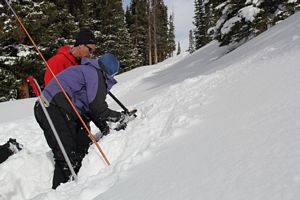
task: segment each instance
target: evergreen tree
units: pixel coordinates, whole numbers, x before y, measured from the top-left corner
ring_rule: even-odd
[[[230,0],[223,4],[224,8],[219,8],[223,10],[222,15],[218,22],[217,31],[218,33],[216,37],[221,43],[221,45],[227,45],[232,42],[239,42],[239,38],[238,34],[243,32],[244,33],[246,32],[242,30],[242,28],[246,29],[246,27],[242,25],[245,21],[246,20],[241,18],[238,11],[242,8],[245,3],[246,0],[240,0],[242,1],[234,0]]]
[[[79,26],[85,26],[82,24],[84,24],[88,21],[83,21],[86,19],[85,15],[85,11],[87,10],[83,9],[86,7],[86,2],[83,0],[67,0],[67,4],[69,12],[72,16],[74,16],[76,21],[79,22]]]
[[[134,0],[126,13],[126,22],[129,24],[126,26],[121,0],[113,1],[103,0],[21,0],[19,1],[12,1],[12,6],[22,21],[40,50],[41,50],[46,60],[55,53],[62,44],[73,44],[75,34],[82,28],[89,28],[95,33],[98,45],[94,55],[99,55],[108,52],[115,54],[119,58],[121,65],[121,70],[124,71],[144,64],[148,64],[149,55],[154,56],[153,46],[157,46],[158,61],[162,61],[171,55],[175,46],[173,16],[168,21],[167,7],[162,0]],[[17,98],[17,89],[27,75],[34,75],[40,84],[43,82],[43,77],[45,66],[35,49],[27,37],[20,28],[12,13],[7,8],[6,4],[2,1],[0,5],[0,47],[0,101]],[[150,1],[153,6],[149,9]],[[156,19],[155,24],[152,19]],[[148,41],[152,42],[148,46]]]
[[[210,20],[208,17],[209,15],[209,13],[205,13],[205,4],[203,0],[195,0],[195,11],[194,22],[193,22],[196,28],[195,29],[194,35],[195,37],[195,45],[196,49],[198,49],[202,47],[208,43],[209,42],[210,42],[208,34],[209,24],[208,24]]]
[[[215,9],[217,1],[206,1],[206,4],[205,2],[204,6],[206,17],[205,22],[206,20],[207,28],[206,26],[207,32],[207,38],[208,42],[211,42],[215,37],[215,29],[216,23],[220,14],[218,11],[218,10]]]
[[[153,35],[152,32],[153,23],[152,18],[152,4],[151,0],[147,0],[148,5],[147,9],[148,13],[147,11],[148,17],[148,57],[149,65],[152,65],[153,61],[152,63],[152,56],[153,58],[152,53],[153,49],[152,44],[153,43],[152,40]]]
[[[300,2],[285,0],[261,0],[257,1],[251,0],[228,0],[216,8],[223,14],[219,18],[216,24],[215,29],[215,38],[219,41],[221,45],[226,45],[234,43],[239,44],[244,42],[256,36],[266,30],[270,27],[276,24],[277,22],[286,18],[295,12],[299,7]]]
[[[0,61],[0,102],[8,101],[8,100],[12,99],[16,99],[17,95],[17,88],[19,83],[14,74],[14,72],[10,71],[8,67],[7,69],[7,64],[4,63],[2,59]]]
[[[137,48],[134,48],[133,43],[125,23],[125,16],[124,11],[122,7],[122,1],[120,0],[113,1],[105,0],[101,0],[100,4],[102,8],[98,19],[101,26],[99,30],[101,30],[100,36],[98,42],[98,46],[96,50],[96,55],[99,55],[108,52],[112,53],[116,55],[120,61],[121,71],[126,71],[141,65],[142,58],[138,54]]]
[[[87,26],[87,25],[85,24],[90,22],[88,19],[87,10],[91,7],[87,5],[92,1],[88,0],[53,0],[49,2],[53,2],[57,7],[57,9],[63,9],[67,11],[70,15],[72,15],[80,28]],[[93,2],[95,2],[94,0]]]
[[[1,19],[0,50],[2,56],[0,68],[0,77],[2,78],[6,77],[6,80],[0,80],[0,99],[9,99],[17,97],[17,86],[22,83],[25,77],[29,75],[34,75],[41,84],[43,81],[43,76],[45,65],[42,60],[36,52],[35,49],[28,38],[20,27],[15,18],[5,4],[1,4],[0,9],[4,15],[1,15]],[[46,59],[55,52],[55,48],[66,42],[72,41],[72,34],[75,30],[73,18],[64,10],[58,10],[55,4],[49,1],[35,0],[33,1],[14,1],[11,5],[23,22],[28,31]],[[7,81],[12,84],[7,85]],[[7,91],[11,91],[8,94]]]
[[[195,43],[194,39],[193,32],[194,31],[190,30],[189,35],[189,46],[188,51],[189,53],[193,53],[195,50]]]
[[[138,51],[139,54],[142,58],[142,64],[146,65],[147,63],[148,65],[148,44],[147,46],[148,38],[148,21],[147,0],[132,0],[132,1],[129,7],[127,8],[126,13],[126,20],[130,35],[131,35],[133,42],[134,46]]]
[[[130,34],[131,34],[134,43],[137,47],[142,55],[144,59],[144,64],[152,64],[152,59],[156,63],[162,61],[171,55],[176,45],[175,44],[174,26],[173,21],[169,21],[168,18],[167,7],[162,0],[132,0],[130,5],[126,11],[126,21],[128,25]],[[173,20],[173,17],[169,18]]]
[[[277,22],[285,19],[296,12],[299,8],[300,2],[285,0],[272,0],[268,1],[261,1],[260,4],[255,5],[261,9],[261,11],[257,16],[253,24],[254,27],[259,30],[256,32],[260,33],[266,30],[270,27],[276,24]]]
[[[86,28],[89,29],[94,32],[96,38],[98,41],[101,35],[101,31],[103,27],[102,22],[103,15],[105,7],[106,6],[105,1],[101,0],[85,0],[83,1],[84,5],[84,9],[81,10],[81,15],[83,15],[82,19],[84,19],[84,21],[81,21],[79,25],[80,29]]]
[[[152,13],[153,27],[152,32],[153,40],[152,38],[154,49],[154,59],[156,54],[155,49],[157,50],[157,61],[160,62],[164,60],[168,57],[169,52],[168,51],[168,18],[167,7],[164,3],[163,0],[151,0],[152,2]]]
[[[152,21],[153,35],[152,33],[153,39],[153,53],[154,59],[153,59],[155,64],[159,63],[158,62],[158,40],[157,31],[159,24],[158,26],[157,19],[158,17],[157,12],[158,8],[157,10],[157,0],[149,0],[152,1],[151,6],[152,4],[151,8],[152,12],[150,13],[152,13],[151,17],[152,15],[152,19],[153,23]]]
[[[169,18],[168,35],[168,57],[172,57],[173,56],[173,52],[176,50],[175,35],[174,17],[174,14],[172,14],[172,16],[171,14]]]

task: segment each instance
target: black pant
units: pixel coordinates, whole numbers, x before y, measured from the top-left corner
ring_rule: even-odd
[[[78,120],[66,111],[60,107],[50,104],[47,110],[54,125],[66,152],[69,157],[74,169],[75,173],[77,174],[81,166],[81,163],[84,157],[88,150],[91,141],[86,131]],[[60,183],[65,183],[70,179],[71,173],[60,149],[53,132],[39,102],[37,102],[34,108],[35,117],[41,128],[43,129],[46,140],[54,155],[55,167],[53,179],[53,184],[52,188],[55,189],[59,186]]]

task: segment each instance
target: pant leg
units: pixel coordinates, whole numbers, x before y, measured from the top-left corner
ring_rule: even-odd
[[[78,155],[77,150],[78,147],[76,137],[78,130],[78,125],[76,121],[69,117],[68,117],[66,112],[62,109],[56,106],[50,105],[47,109],[50,116],[63,145],[68,156],[74,168],[79,168],[76,166],[81,165],[82,157]],[[54,155],[55,167],[53,179],[53,184],[52,188],[55,189],[61,183],[67,182],[70,178],[71,173],[61,151],[55,137],[53,132],[42,109],[41,105],[37,103],[34,110],[36,119],[42,129],[43,129],[46,140]]]
[[[90,138],[88,133],[80,121],[78,120],[77,126],[76,130],[77,130],[76,134],[74,137],[74,138],[76,142],[76,148],[75,152],[77,156],[78,160],[78,163],[74,169],[76,173],[78,172],[81,167],[81,163],[83,159],[88,152],[89,147],[92,142]],[[85,121],[89,129],[90,131],[89,121]]]

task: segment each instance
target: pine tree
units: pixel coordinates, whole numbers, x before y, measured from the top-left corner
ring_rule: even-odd
[[[153,59],[155,64],[159,63],[158,62],[158,41],[157,37],[158,39],[157,33],[159,32],[157,31],[159,24],[158,26],[157,19],[158,17],[157,12],[158,8],[157,7],[157,0],[149,0],[153,2],[151,3],[152,7],[152,19],[153,23],[152,21],[153,35],[152,33],[153,39],[153,51],[154,59]]]
[[[11,12],[3,3],[0,7],[5,15],[1,15],[1,30],[3,30],[0,35],[0,50],[3,57],[0,67],[0,73],[4,73],[0,77],[5,77],[10,80],[0,80],[0,97],[5,97],[1,99],[17,98],[17,86],[22,83],[25,77],[29,75],[34,75],[40,83],[42,83],[45,66],[35,49],[28,38],[18,24]],[[75,31],[73,18],[64,10],[58,10],[55,4],[49,1],[35,0],[33,1],[16,1],[11,4],[14,9],[23,22],[28,31],[46,59],[54,53],[56,47],[57,47],[64,43],[72,41],[72,31]],[[2,83],[6,83],[8,82],[12,83],[8,86],[3,86]],[[8,94],[7,91],[11,91]]]
[[[162,0],[133,0],[132,7],[127,9],[126,19],[128,26],[127,28],[124,18],[124,13],[121,0],[112,1],[106,0],[22,0],[18,1],[12,1],[12,5],[21,19],[46,59],[53,55],[62,44],[74,44],[74,37],[80,28],[88,27],[95,33],[98,45],[94,55],[99,55],[108,52],[115,54],[119,59],[121,63],[122,71],[128,70],[137,66],[149,63],[154,54],[153,47],[156,45],[157,61],[161,61],[170,56],[173,51],[175,46],[173,16],[168,19],[167,7]],[[0,60],[0,100],[8,100],[13,98],[17,98],[17,89],[27,75],[34,75],[42,84],[45,66],[29,40],[20,28],[18,24],[4,3],[0,3],[0,10],[0,51],[1,55]],[[156,6],[150,8],[150,2]]]
[[[146,65],[147,63],[148,65],[148,44],[147,46],[148,38],[148,21],[147,0],[132,0],[132,1],[129,7],[127,8],[126,13],[126,20],[130,35],[131,35],[133,42],[134,46],[138,51],[139,54],[142,58],[142,64]]]
[[[260,33],[266,30],[270,27],[276,24],[277,22],[285,19],[296,12],[299,8],[300,2],[285,0],[271,0],[267,1],[263,1],[258,4],[257,7],[261,9],[261,11],[257,16],[253,24],[253,25],[257,30],[258,28],[258,33]]]
[[[202,47],[208,43],[209,42],[210,42],[208,34],[209,25],[208,24],[210,19],[208,18],[208,14],[210,13],[205,13],[205,4],[203,0],[195,0],[195,11],[194,22],[193,22],[196,28],[195,29],[194,35],[195,37],[195,45],[196,49],[198,49]]]
[[[168,33],[168,57],[172,57],[173,56],[173,52],[176,50],[175,35],[174,17],[174,12],[171,16],[170,14],[169,20]]]
[[[244,42],[256,36],[266,30],[270,27],[276,24],[277,22],[286,18],[295,12],[299,9],[300,2],[285,0],[262,0],[258,1],[240,0],[228,0],[217,6],[218,13],[221,13],[215,27],[215,37],[220,43],[220,45],[237,44],[239,45]],[[250,12],[252,15],[248,16]]]
[[[193,53],[195,50],[195,43],[193,34],[193,30],[190,30],[189,35],[189,46],[188,51],[189,53]]]
[[[106,8],[106,1],[104,0],[85,0],[83,1],[84,5],[84,9],[81,10],[81,15],[85,15],[81,18],[85,20],[79,23],[80,30],[85,28],[89,29],[94,32],[95,36],[98,42],[100,40],[102,28],[103,28],[102,19],[103,13],[105,13],[104,9]],[[96,51],[95,53],[97,53],[97,48]]]
[[[108,52],[112,53],[117,56],[120,61],[121,71],[126,71],[141,65],[142,58],[138,54],[137,48],[134,48],[133,43],[125,23],[125,16],[124,11],[122,7],[122,0],[111,1],[107,0],[102,0],[101,2],[102,10],[99,14],[99,18],[98,19],[101,26],[99,30],[101,31],[100,36],[98,42],[98,46],[95,54],[98,55]]]
[[[0,60],[0,102],[8,101],[8,100],[17,98],[17,88],[19,83],[14,74],[14,72],[11,72],[8,67],[8,70],[7,68],[7,64],[4,63],[3,60]]]
[[[207,28],[207,36],[208,42],[211,42],[215,37],[215,28],[218,18],[218,17],[220,14],[215,8],[216,6],[214,5],[218,2],[214,0],[215,1],[206,1],[205,5],[204,6],[205,11],[206,15],[206,19],[205,20],[207,25],[206,30]]]
[[[218,32],[219,34],[217,38],[221,43],[221,45],[227,45],[234,42],[236,43],[241,41],[244,37],[247,37],[246,34],[250,34],[249,26],[243,26],[244,23],[249,23],[241,16],[239,14],[240,9],[242,9],[245,4],[245,0],[240,1],[234,0],[229,0],[225,5],[224,10],[225,8],[226,12],[223,12],[223,16],[221,18],[222,22],[218,24],[222,25],[218,27]],[[242,37],[240,35],[244,34]]]
[[[164,60],[168,57],[168,18],[167,7],[164,3],[163,0],[152,0],[152,5],[153,5],[152,9],[153,29],[153,37],[154,57],[157,62],[154,63],[160,62]],[[154,55],[158,54],[157,55],[157,56]]]
[[[147,0],[148,8],[147,6],[147,11],[148,17],[147,15],[148,21],[148,38],[147,36],[148,42],[147,41],[148,45],[148,57],[149,65],[152,65],[153,61],[152,60],[153,55],[152,57],[152,42],[153,44],[152,39],[152,29],[153,25],[152,18],[152,4],[151,0]]]
[[[84,19],[84,12],[82,10],[84,9],[86,1],[85,3],[84,0],[67,0],[68,3],[67,3],[69,10],[70,14],[74,16],[76,20],[77,21],[81,23],[82,23],[84,22],[80,21]]]

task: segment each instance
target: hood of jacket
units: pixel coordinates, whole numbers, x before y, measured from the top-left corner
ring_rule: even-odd
[[[85,58],[85,57],[81,59],[81,65],[87,65],[92,66],[97,69],[101,69],[99,66],[98,61],[97,59],[89,58]]]
[[[106,83],[107,89],[107,94],[113,86],[114,85],[117,83],[117,80],[113,77],[105,73],[103,69],[99,66],[98,61],[98,59],[88,58],[82,58],[81,61],[81,65],[88,65],[93,67],[97,69],[102,71],[104,75]]]
[[[62,54],[68,59],[75,65],[79,63],[78,62],[77,60],[70,52],[71,47],[69,45],[65,45],[63,46],[58,49],[56,54]]]

